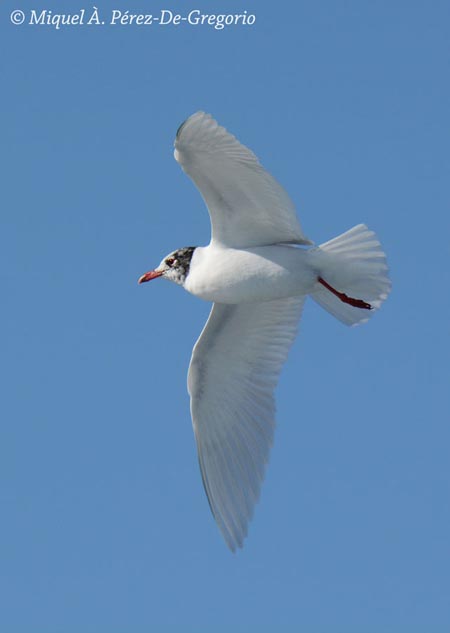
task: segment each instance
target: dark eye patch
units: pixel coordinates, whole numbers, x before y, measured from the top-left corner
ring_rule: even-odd
[[[172,266],[175,262],[175,258],[168,258],[167,260],[166,258],[166,263],[168,266]]]

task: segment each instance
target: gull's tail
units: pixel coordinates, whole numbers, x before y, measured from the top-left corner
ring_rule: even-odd
[[[353,325],[365,322],[388,296],[391,287],[385,255],[375,234],[361,223],[339,236],[319,246],[311,252],[317,260],[318,280],[311,295],[313,299],[339,320],[348,325]]]

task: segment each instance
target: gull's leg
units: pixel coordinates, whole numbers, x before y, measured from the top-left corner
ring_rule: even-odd
[[[353,298],[348,296],[344,293],[337,290],[327,283],[323,278],[319,276],[318,280],[325,288],[331,292],[336,296],[343,302],[358,308],[370,310],[372,309],[372,306],[368,303],[360,299]]]

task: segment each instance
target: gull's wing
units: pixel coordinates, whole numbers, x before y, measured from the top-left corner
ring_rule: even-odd
[[[255,155],[222,127],[209,115],[202,112],[197,112],[186,120],[179,128],[175,141],[175,158],[197,186],[208,207],[211,219],[213,240],[229,247],[237,248],[279,243],[312,244],[304,235],[298,221],[293,203],[284,189],[260,164]]]
[[[241,547],[258,497],[272,441],[275,423],[274,390],[283,364],[297,332],[297,326],[304,300],[303,296],[273,301],[234,305],[214,304],[206,325],[194,348],[188,375],[188,388],[191,398],[191,411],[203,481],[213,515],[230,549]]]

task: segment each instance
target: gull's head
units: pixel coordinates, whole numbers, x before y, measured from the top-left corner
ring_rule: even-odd
[[[139,278],[138,283],[140,284],[149,281],[158,277],[163,277],[178,284],[183,286],[186,278],[189,272],[192,256],[196,247],[183,247],[165,256],[157,268],[146,273]]]

